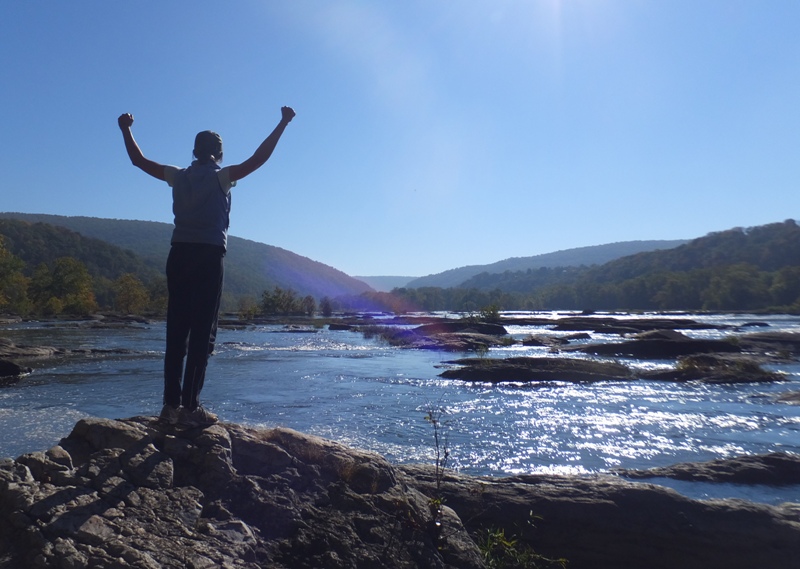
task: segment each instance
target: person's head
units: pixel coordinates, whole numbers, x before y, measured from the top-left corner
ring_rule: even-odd
[[[195,158],[201,163],[211,162],[218,163],[222,161],[223,154],[222,145],[222,140],[219,134],[209,130],[200,132],[196,135],[193,153]]]

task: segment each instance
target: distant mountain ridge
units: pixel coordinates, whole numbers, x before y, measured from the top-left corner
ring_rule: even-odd
[[[443,288],[458,287],[470,279],[483,273],[496,274],[523,271],[545,267],[569,267],[599,265],[624,257],[643,252],[671,249],[687,243],[690,240],[641,240],[582,247],[564,250],[528,257],[518,257],[510,258],[486,265],[473,265],[452,269],[436,274],[410,280],[405,286],[410,288],[431,287],[439,287]]]
[[[405,287],[410,282],[419,277],[403,276],[355,276],[354,278],[358,279],[367,284],[375,290],[379,292],[390,292],[392,289]]]
[[[249,297],[260,298],[262,291],[276,287],[293,289],[301,296],[310,295],[316,298],[356,295],[371,289],[367,284],[327,265],[296,254],[284,249],[229,235],[224,292],[231,303],[238,297]],[[157,222],[43,214],[0,212],[0,219],[14,219],[34,223],[42,223],[65,228],[85,236],[103,241],[134,253],[148,265],[163,273],[170,246],[172,224]]]

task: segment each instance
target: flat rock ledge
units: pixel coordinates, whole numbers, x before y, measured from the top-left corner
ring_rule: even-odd
[[[642,479],[662,477],[680,480],[702,482],[719,482],[739,484],[754,484],[774,486],[800,486],[800,455],[783,452],[776,452],[763,455],[745,456],[701,462],[689,462],[663,467],[641,470],[618,469],[615,473],[628,478]]]
[[[70,356],[104,356],[124,354],[135,354],[132,350],[122,348],[102,349],[85,349],[81,348],[73,349],[60,348],[48,346],[17,344],[5,338],[0,338],[0,386],[15,383],[28,374],[32,373],[32,369],[23,364],[39,360],[46,360]]]
[[[359,331],[366,337],[378,337],[394,346],[409,349],[419,349],[452,352],[465,352],[485,350],[492,346],[501,346],[515,343],[503,326],[489,323],[462,321],[460,322],[441,322],[422,325],[411,329],[399,328],[395,326],[377,325],[362,326],[354,329]]]
[[[680,357],[674,367],[657,370],[635,370],[620,362],[562,357],[526,356],[502,358],[464,358],[443,362],[454,367],[439,373],[440,377],[475,382],[499,383],[512,382],[554,382],[587,383],[605,381],[632,381],[637,379],[676,382],[725,383],[777,382],[786,380],[785,374],[764,370],[758,363],[746,358],[734,358],[722,354]],[[787,395],[784,402],[792,403],[791,395]]]
[[[568,569],[747,569],[774,567],[794,569],[800,566],[800,504],[785,503],[777,507],[733,499],[701,501],[689,499],[670,489],[646,483],[632,483],[609,475],[585,477],[542,475],[527,475],[495,479],[470,477],[448,471],[440,483],[445,503],[458,513],[471,532],[478,528],[504,528],[507,536],[514,536],[519,544],[529,544],[540,554],[550,558],[566,558]],[[401,466],[422,492],[435,492],[436,482],[433,468],[428,466]]]
[[[509,382],[547,382],[551,381],[570,382],[629,381],[636,379],[626,366],[613,362],[564,358],[536,357],[511,357],[507,358],[463,358],[446,362],[457,367],[446,370],[439,374],[442,378],[468,381],[498,383]]]
[[[659,486],[627,481],[614,476],[572,477],[564,476],[472,477],[448,471],[438,474],[433,465],[394,466],[378,455],[284,428],[256,429],[230,424],[191,429],[163,426],[154,417],[135,417],[127,420],[83,419],[76,424],[71,434],[51,449],[0,461],[0,568],[200,568],[383,569],[404,568],[478,569],[488,566],[478,545],[487,534],[502,531],[518,550],[530,548],[549,559],[567,559],[569,569],[682,569],[778,567],[800,569],[800,504],[769,506],[734,500],[696,502]],[[431,497],[444,501],[440,513]]]

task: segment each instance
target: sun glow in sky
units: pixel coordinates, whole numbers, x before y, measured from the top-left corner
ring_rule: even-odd
[[[119,113],[134,113],[133,131],[146,156],[163,163],[188,166],[195,132],[211,128],[224,136],[226,165],[246,159],[278,122],[280,105],[292,105],[298,113],[268,164],[234,188],[231,234],[284,248],[355,275],[424,275],[462,266],[615,241],[690,238],[733,227],[758,225],[797,217],[800,137],[800,3],[790,0],[762,3],[743,0],[651,0],[337,1],[125,2],[54,1],[9,3],[0,22],[0,62],[2,66],[0,163],[5,174],[2,210],[172,222],[170,189],[129,165],[115,121]]]

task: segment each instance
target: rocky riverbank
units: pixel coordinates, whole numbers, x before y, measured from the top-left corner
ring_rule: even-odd
[[[78,422],[69,436],[51,449],[0,461],[0,567],[109,568],[205,567],[248,568],[430,568],[475,569],[486,567],[486,537],[502,535],[519,558],[533,550],[550,559],[567,559],[569,569],[682,569],[779,567],[789,569],[800,567],[800,504],[769,506],[734,500],[696,501],[651,484],[629,482],[614,476],[524,476],[504,478],[477,478],[450,472],[438,473],[434,465],[394,466],[378,455],[287,429],[253,429],[230,423],[189,430],[161,425],[153,417],[137,417],[125,420],[85,419]],[[796,475],[800,457],[787,455],[781,458],[782,471]],[[540,567],[560,566],[540,558]],[[752,470],[756,456],[742,466]]]

